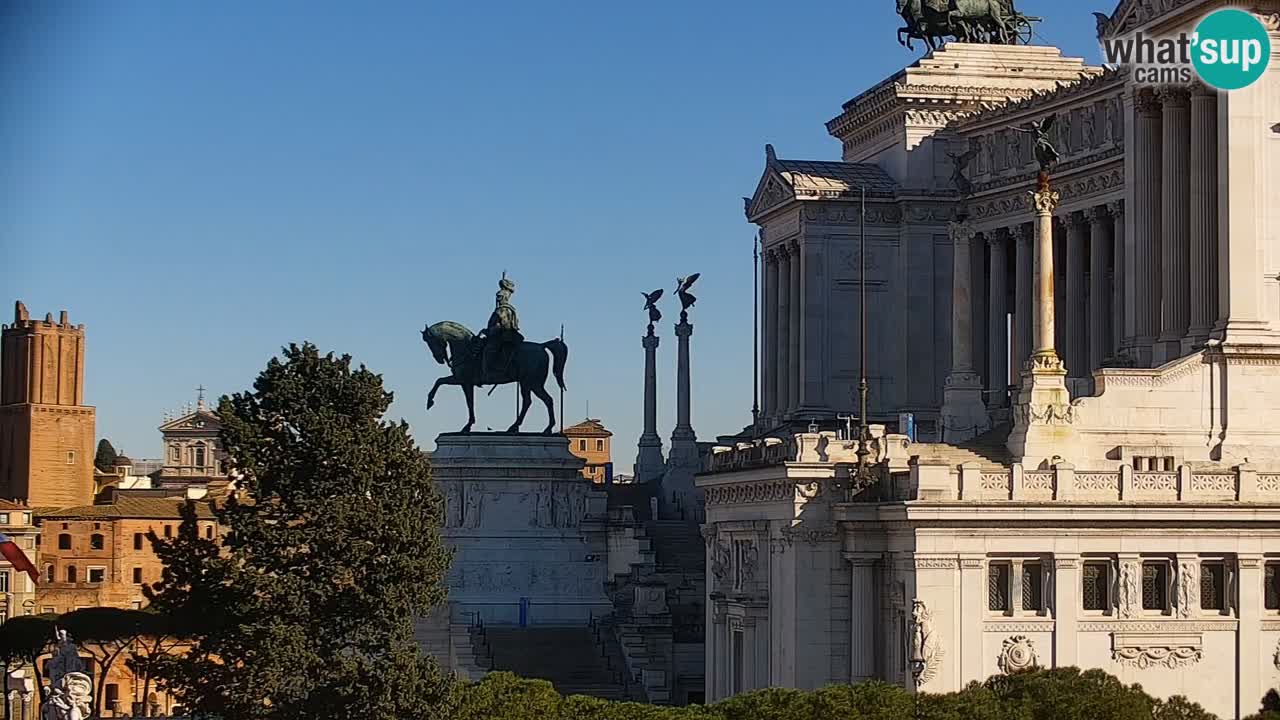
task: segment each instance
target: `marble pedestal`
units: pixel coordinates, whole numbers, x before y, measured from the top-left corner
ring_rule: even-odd
[[[485,624],[518,624],[524,606],[525,621],[531,625],[581,624],[612,609],[604,591],[607,565],[605,531],[606,495],[578,473],[585,463],[571,454],[565,436],[497,433],[440,434],[432,459],[433,477],[446,501],[444,537],[456,551],[448,579],[452,623],[471,622],[478,614]]]

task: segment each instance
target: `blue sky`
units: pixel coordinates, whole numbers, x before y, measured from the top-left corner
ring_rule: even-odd
[[[822,126],[846,100],[921,55],[897,46],[893,0],[789,5],[760,2],[414,2],[338,3],[283,1],[268,3],[10,3],[0,21],[0,290],[5,322],[19,297],[39,316],[65,308],[89,331],[86,397],[97,408],[98,432],[135,457],[157,456],[162,413],[194,399],[197,384],[219,394],[245,389],[279,346],[304,339],[346,353],[380,373],[396,396],[391,415],[409,420],[421,445],[465,421],[461,394],[448,387],[428,414],[423,394],[440,373],[418,336],[423,324],[451,318],[477,329],[485,322],[503,268],[519,283],[515,301],[529,339],[550,339],[564,322],[571,351],[566,402],[570,423],[590,412],[615,431],[615,463],[629,470],[641,424],[642,290],[667,287],[659,365],[659,430],[666,441],[674,423],[674,277],[700,271],[693,343],[694,423],[701,439],[735,431],[751,420],[751,227],[743,217],[741,196],[750,195],[762,170],[764,142],[789,158],[838,159],[839,147]],[[1091,6],[1019,0],[1021,11],[1045,17],[1041,39],[1098,62]],[[504,388],[478,403],[479,427],[505,428],[512,416],[512,389]],[[533,408],[525,429],[542,427],[541,408]]]

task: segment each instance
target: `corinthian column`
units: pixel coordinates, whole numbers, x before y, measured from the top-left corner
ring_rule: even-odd
[[[791,274],[790,267],[792,260],[785,244],[779,246],[776,251],[778,255],[778,276],[776,322],[777,326],[776,341],[776,417],[781,420],[788,415],[790,408],[790,351],[791,315],[790,311],[791,297],[790,287],[791,283]]]
[[[987,325],[989,342],[988,349],[988,385],[993,392],[989,395],[989,407],[1006,407],[1009,382],[1008,360],[1009,356],[1007,306],[1007,246],[1008,230],[1001,228],[987,235],[989,255],[989,316]]]
[[[1113,346],[1111,322],[1114,316],[1111,289],[1108,284],[1107,267],[1113,253],[1112,221],[1102,206],[1094,206],[1084,213],[1090,224],[1090,282],[1088,367],[1090,371],[1101,367],[1105,359],[1110,356]]]
[[[789,324],[791,329],[788,337],[790,346],[788,354],[789,368],[789,388],[788,392],[789,408],[794,411],[799,408],[801,403],[800,390],[802,360],[801,356],[802,314],[802,252],[797,242],[791,245],[790,282],[790,303],[789,307],[790,317]]]
[[[1190,119],[1189,94],[1184,87],[1167,87],[1160,90],[1163,109],[1162,172],[1162,303],[1163,309],[1161,331],[1153,361],[1158,365],[1181,356],[1182,338],[1187,335],[1190,311],[1189,295],[1190,219],[1189,197],[1190,193]]]
[[[778,324],[778,283],[779,279],[778,254],[773,250],[767,250],[764,255],[766,271],[765,275],[763,304],[764,310],[764,331],[762,371],[764,388],[763,413],[766,418],[775,419],[779,412],[777,392],[778,342],[777,334]]]
[[[1201,84],[1196,84],[1192,92],[1190,121],[1191,129],[1190,190],[1190,327],[1181,347],[1184,354],[1204,345],[1217,318],[1218,298],[1218,231],[1217,92]]]
[[[662,441],[656,430],[656,413],[657,409],[656,390],[656,350],[661,339],[654,334],[650,325],[650,332],[641,339],[645,354],[644,387],[644,427],[638,443],[638,452],[635,468],[636,482],[646,482],[662,476],[664,469],[664,462],[662,450]]]
[[[1055,318],[1054,287],[1054,258],[1052,233],[1053,223],[1052,213],[1059,200],[1059,194],[1049,189],[1047,185],[1032,195],[1036,214],[1035,264],[1034,269],[1033,292],[1036,309],[1036,323],[1033,329],[1034,356],[1038,367],[1061,368],[1061,361],[1054,346]]]
[[[1065,308],[1063,308],[1066,324],[1064,352],[1068,376],[1074,378],[1086,378],[1090,375],[1088,341],[1086,330],[1085,276],[1086,270],[1084,259],[1087,225],[1082,214],[1070,213],[1065,219],[1067,227]]]
[[[1015,352],[1013,358],[1015,370],[1019,370],[1033,353],[1034,299],[1032,286],[1034,273],[1034,226],[1030,224],[1021,224],[1011,230],[1016,238],[1016,270],[1015,277],[1014,342]]]
[[[1134,204],[1135,252],[1130,258],[1134,263],[1135,335],[1134,343],[1139,362],[1148,366],[1152,358],[1152,348],[1160,325],[1161,307],[1160,259],[1161,207],[1161,118],[1159,101],[1150,90],[1138,89],[1135,95],[1135,174],[1132,180],[1134,191]]]
[[[1107,209],[1111,218],[1113,257],[1113,273],[1111,311],[1112,343],[1108,356],[1113,358],[1120,357],[1126,334],[1126,314],[1125,299],[1126,263],[1130,261],[1126,258],[1124,212],[1124,203],[1120,200],[1108,202]]]
[[[958,442],[972,437],[987,426],[987,415],[982,399],[982,383],[973,366],[972,344],[973,340],[972,327],[971,276],[973,264],[971,246],[976,231],[968,221],[952,222],[949,228],[953,248],[952,327],[952,368],[945,381],[942,414],[944,442]]]

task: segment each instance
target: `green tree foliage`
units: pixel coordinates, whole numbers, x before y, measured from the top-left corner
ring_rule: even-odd
[[[1214,716],[1180,696],[1163,701],[1147,696],[1138,685],[1127,685],[1099,670],[1081,672],[1073,667],[994,677],[984,683],[973,683],[961,692],[938,695],[922,694],[918,698],[897,686],[879,682],[831,686],[812,692],[775,688],[746,693],[705,707],[666,708],[632,703],[615,703],[578,696],[561,698],[546,681],[521,679],[507,673],[494,673],[461,688],[458,720],[729,720],[909,720],[918,717],[922,720],[1214,720]]]
[[[108,674],[115,663],[137,640],[146,631],[147,613],[140,610],[132,610],[109,607],[91,607],[77,610],[60,616],[56,623],[66,630],[72,640],[82,649],[88,651],[94,660],[95,692],[93,710],[96,715],[101,708]]]
[[[161,582],[147,593],[155,608],[184,622],[199,622],[199,631],[187,655],[157,659],[153,672],[189,711],[234,720],[332,718],[371,720],[453,717],[451,681],[416,647],[412,621],[445,599],[443,579],[451,558],[439,535],[443,504],[430,480],[428,463],[415,445],[406,424],[382,421],[392,397],[377,374],[307,344],[287,347],[281,357],[272,359],[249,391],[221,399],[222,444],[244,476],[239,484],[243,495],[214,510],[224,531],[220,542],[199,537],[194,508],[188,508],[176,538],[151,540],[165,566]]]
[[[96,468],[101,471],[109,473],[112,472],[118,459],[118,454],[110,441],[104,438],[99,441],[97,446],[94,463]]]

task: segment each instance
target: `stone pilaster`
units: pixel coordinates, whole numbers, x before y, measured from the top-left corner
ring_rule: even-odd
[[[638,453],[635,465],[635,474],[637,482],[648,482],[662,476],[665,468],[661,440],[656,427],[657,402],[656,383],[656,352],[661,339],[652,333],[641,338],[645,354],[644,387],[644,427],[638,443]]]
[[[1190,190],[1190,327],[1181,347],[1184,354],[1203,346],[1209,336],[1217,316],[1218,294],[1218,250],[1217,92],[1199,83],[1192,90],[1190,123],[1191,127]]]
[[[1025,365],[1013,414],[1014,422],[1007,443],[1013,461],[1032,468],[1046,466],[1053,455],[1072,456],[1077,437],[1073,427],[1074,413],[1065,384],[1066,372],[1054,346],[1054,306],[1053,213],[1059,201],[1059,194],[1052,189],[1046,176],[1042,176],[1039,185],[1032,195],[1036,226],[1034,290],[1036,309],[1036,323],[1033,329],[1035,352]]]
[[[1161,329],[1152,364],[1160,364],[1181,356],[1183,337],[1187,335],[1190,310],[1189,296],[1190,218],[1189,214],[1190,176],[1190,103],[1187,89],[1180,87],[1167,87],[1160,90],[1163,111],[1162,126],[1162,198],[1161,242],[1162,318]]]
[[[1125,208],[1123,200],[1109,202],[1107,208],[1112,221],[1113,274],[1111,308],[1112,345],[1107,357],[1118,357],[1121,353],[1126,335],[1131,336],[1131,331],[1127,330],[1126,290],[1125,285],[1127,274],[1126,265],[1129,261],[1126,256],[1126,247],[1124,213]]]
[[[988,307],[988,371],[987,382],[990,389],[988,407],[1007,407],[1009,380],[1008,360],[1009,356],[1007,308],[1007,245],[1008,231],[1002,228],[990,233],[987,238],[989,256]]]
[[[790,315],[789,323],[791,330],[788,337],[789,343],[788,360],[789,368],[788,372],[789,382],[788,397],[790,410],[795,411],[800,407],[801,401],[800,395],[802,359],[801,354],[803,326],[802,321],[802,264],[802,253],[798,243],[793,243],[790,249],[791,254],[789,291],[790,295],[789,311]]]
[[[1085,254],[1087,239],[1088,224],[1083,214],[1071,213],[1064,217],[1067,230],[1064,312],[1066,326],[1064,356],[1068,376],[1074,378],[1086,378],[1090,375],[1088,337],[1086,330],[1087,316],[1087,305],[1085,300],[1086,280]]]
[[[976,232],[969,221],[951,222],[949,228],[953,249],[952,336],[952,368],[945,381],[942,412],[943,436],[944,442],[957,442],[971,437],[987,426],[987,415],[982,399],[982,381],[973,366],[972,343],[972,307],[971,286],[972,256],[971,245]]]
[[[777,247],[778,259],[777,311],[776,354],[777,362],[776,373],[776,409],[775,416],[780,420],[788,417],[791,405],[790,388],[790,354],[791,314],[790,310],[791,300],[791,272],[790,267],[792,260],[788,249],[785,244]]]
[[[1134,197],[1133,220],[1135,232],[1135,252],[1128,256],[1133,262],[1135,315],[1134,340],[1135,353],[1140,364],[1150,365],[1153,345],[1160,326],[1161,308],[1160,254],[1162,213],[1161,208],[1161,118],[1159,101],[1150,90],[1138,89],[1135,93],[1135,172],[1132,179]]]
[[[1030,224],[1021,224],[1012,229],[1016,239],[1016,264],[1014,322],[1014,342],[1015,352],[1013,360],[1015,370],[1020,369],[1033,353],[1034,302],[1033,297],[1034,255],[1034,226]]]
[[[777,250],[768,250],[764,253],[766,273],[765,271],[763,306],[764,310],[764,338],[762,344],[763,416],[772,420],[779,415],[778,394],[778,302],[779,260]]]
[[[850,591],[850,649],[850,682],[855,683],[876,679],[876,657],[871,650],[876,645],[877,624],[878,588],[875,582],[875,564],[879,559],[878,554],[846,553],[845,558],[851,564]]]
[[[1112,305],[1112,293],[1108,281],[1107,265],[1113,254],[1112,219],[1100,205],[1087,210],[1084,215],[1090,226],[1090,281],[1088,367],[1090,372],[1101,367],[1105,359],[1109,357],[1113,349],[1111,324],[1114,316]]]

